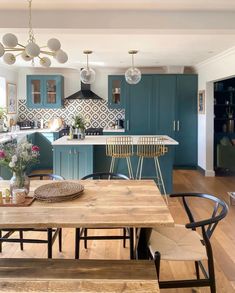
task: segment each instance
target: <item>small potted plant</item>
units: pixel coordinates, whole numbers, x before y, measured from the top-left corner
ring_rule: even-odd
[[[73,118],[74,122],[73,123],[73,128],[75,129],[74,133],[77,137],[79,139],[84,139],[85,137],[85,122],[84,118],[80,115],[78,115]]]

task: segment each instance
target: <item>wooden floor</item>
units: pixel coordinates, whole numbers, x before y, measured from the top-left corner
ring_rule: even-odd
[[[212,245],[214,250],[214,254],[216,274],[217,293],[226,293],[235,292],[235,206],[231,206],[227,217],[219,224],[212,238]],[[181,192],[187,191],[196,192],[200,192],[213,194],[227,201],[228,201],[227,191],[235,191],[235,177],[205,177],[196,171],[182,170],[178,170],[174,172],[174,192]],[[122,241],[89,241],[87,250],[84,249],[82,244],[81,258],[92,258],[125,259],[129,257],[129,251],[128,247],[124,249],[122,246]],[[20,251],[19,244],[14,244],[4,243],[2,257],[46,257],[47,253],[46,244],[25,244],[25,248],[23,252]],[[194,266],[192,263],[172,262],[162,262],[161,275],[161,279],[188,278],[194,276]],[[74,233],[73,229],[63,229],[63,253],[58,253],[58,243],[54,243],[53,254],[54,258],[74,258]],[[184,223],[186,218],[181,205],[177,200],[170,200],[170,209],[174,218],[177,223]],[[210,204],[201,205],[194,202],[193,211],[198,215],[209,216]],[[174,292],[181,293],[192,292],[192,289],[181,289],[173,290],[161,290],[166,293]],[[205,293],[211,291],[207,288],[202,288],[195,291]],[[45,238],[45,233],[35,232],[36,236],[41,238]],[[110,230],[106,233],[110,234],[116,232]],[[32,236],[32,234],[25,233],[25,236]],[[96,234],[103,232],[99,230]]]

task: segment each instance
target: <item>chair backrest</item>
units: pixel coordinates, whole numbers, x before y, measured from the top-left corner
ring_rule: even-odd
[[[185,210],[189,219],[190,223],[186,224],[186,228],[190,228],[194,230],[201,227],[204,241],[206,237],[209,240],[213,233],[219,221],[223,219],[227,214],[228,210],[228,207],[226,203],[220,199],[214,196],[209,194],[197,193],[181,193],[177,194],[170,194],[170,197],[178,197],[182,198]],[[211,201],[213,205],[211,216],[210,218],[202,219],[195,221],[193,213],[189,206],[188,199],[191,198],[199,198]]]
[[[163,156],[167,151],[167,147],[166,146],[165,148],[164,139],[163,137],[159,137],[153,136],[154,137],[149,136],[147,137],[143,136],[138,139],[137,148],[137,156],[139,156],[147,158]]]
[[[112,157],[121,158],[125,157],[129,157],[133,155],[133,138],[130,136],[116,136],[118,137],[113,137],[107,138],[106,143],[106,155]]]
[[[106,179],[119,179],[128,180],[130,179],[126,176],[122,174],[118,174],[106,172],[97,172],[99,173],[95,173],[87,175],[80,179],[82,180],[91,179],[98,180],[96,179],[101,179],[105,180]]]
[[[59,175],[53,174],[32,174],[28,175],[29,178],[33,178],[41,180],[49,180],[47,179],[56,180],[65,180],[65,178]]]

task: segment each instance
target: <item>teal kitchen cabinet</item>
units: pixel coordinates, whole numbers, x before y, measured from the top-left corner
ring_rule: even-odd
[[[137,134],[135,135],[142,134],[153,134],[152,119],[151,114],[152,110],[152,106],[153,86],[152,87],[153,79],[153,75],[142,75],[141,81],[135,85],[127,85],[127,98],[125,112],[125,128],[127,134]]]
[[[79,179],[88,174],[93,173],[93,145],[69,146],[57,146],[55,145],[53,149],[53,171],[55,174],[63,176],[66,179]]]
[[[168,75],[154,75],[153,80],[153,103],[151,112],[151,116],[153,120],[153,124],[154,134],[158,134],[167,135],[174,138],[175,134],[174,132],[176,124],[175,119],[175,115],[176,115],[175,111],[176,97],[176,86],[177,82],[176,75]]]
[[[123,108],[125,107],[126,91],[126,84],[125,77],[122,75],[111,75],[109,76],[108,77],[108,107],[111,109],[119,108]]]
[[[27,75],[27,108],[60,108],[63,104],[63,94],[64,90],[63,85],[63,80],[64,82],[63,76],[59,75]]]
[[[197,167],[197,75],[177,75],[177,85],[176,110],[176,117],[175,121],[176,125],[175,130],[175,134],[174,138],[179,142],[179,146],[175,150],[175,159],[174,166]]]

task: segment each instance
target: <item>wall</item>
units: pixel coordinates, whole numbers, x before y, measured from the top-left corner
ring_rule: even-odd
[[[213,127],[214,111],[213,107],[214,101],[213,88],[213,84],[215,81],[229,78],[235,76],[235,47],[220,54],[197,65],[195,68],[198,74],[198,90],[206,90],[206,115],[198,115],[198,164],[201,168],[205,170],[207,176],[214,176],[213,159]]]

